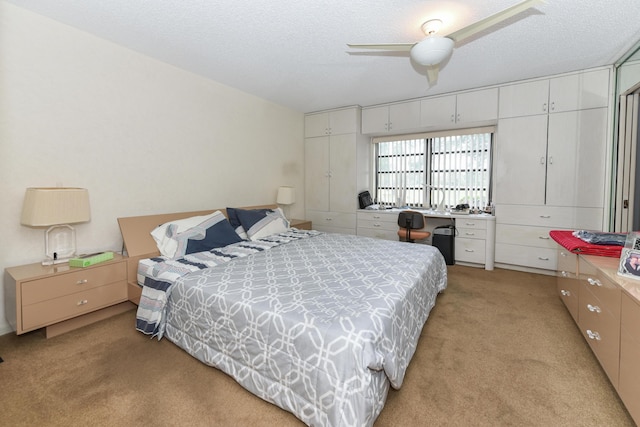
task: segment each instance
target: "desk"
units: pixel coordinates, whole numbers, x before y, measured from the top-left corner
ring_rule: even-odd
[[[455,251],[455,260],[461,264],[478,265],[483,265],[486,270],[493,270],[494,266],[495,242],[495,216],[484,214],[463,214],[415,209],[426,217],[426,229],[432,233],[435,226],[452,224],[456,225]],[[398,228],[397,221],[398,213],[404,209],[371,210],[364,209],[357,211],[357,234],[370,237],[380,238],[388,240],[398,240],[397,232]],[[430,238],[427,243],[431,244]]]

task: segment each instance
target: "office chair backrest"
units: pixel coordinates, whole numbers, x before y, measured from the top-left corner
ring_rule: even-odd
[[[413,211],[401,211],[398,216],[398,226],[402,228],[415,230],[424,228],[425,224],[424,217],[421,213]]]

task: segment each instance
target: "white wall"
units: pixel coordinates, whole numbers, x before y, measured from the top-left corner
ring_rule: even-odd
[[[122,242],[116,218],[122,216],[274,203],[278,185],[293,185],[299,202],[289,208],[290,217],[304,218],[303,114],[277,105],[184,71],[6,3],[0,2],[0,210],[0,269],[41,260],[44,255],[44,231],[19,225],[25,188],[32,186],[76,186],[90,189],[92,221],[76,226],[78,251],[120,250]],[[3,297],[0,293],[0,334],[10,331],[5,319]]]

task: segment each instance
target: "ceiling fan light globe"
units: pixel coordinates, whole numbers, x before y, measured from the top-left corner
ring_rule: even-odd
[[[411,58],[420,65],[430,66],[439,64],[451,55],[454,45],[454,41],[446,37],[429,36],[412,47],[410,54]]]

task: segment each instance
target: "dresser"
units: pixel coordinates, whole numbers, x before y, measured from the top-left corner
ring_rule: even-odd
[[[454,224],[456,229],[454,258],[456,262],[473,266],[481,266],[488,270],[493,270],[494,266],[495,231],[495,217],[490,215],[470,215],[445,212],[444,213],[430,210],[419,210],[425,217],[426,229],[431,232],[438,226]],[[398,227],[397,220],[400,209],[376,210],[365,210],[357,210],[357,235],[392,240],[398,240]],[[431,238],[425,240],[426,244],[431,244]]]
[[[115,253],[113,260],[82,268],[71,267],[67,264],[44,266],[38,263],[7,268],[5,272],[4,285],[4,301],[7,320],[18,335],[44,327],[48,338],[125,311],[134,307],[127,300],[127,259]]]
[[[621,399],[635,422],[640,424],[640,336],[640,281],[617,275],[619,258],[585,255],[576,255],[561,247],[557,251],[557,293],[564,303]]]

